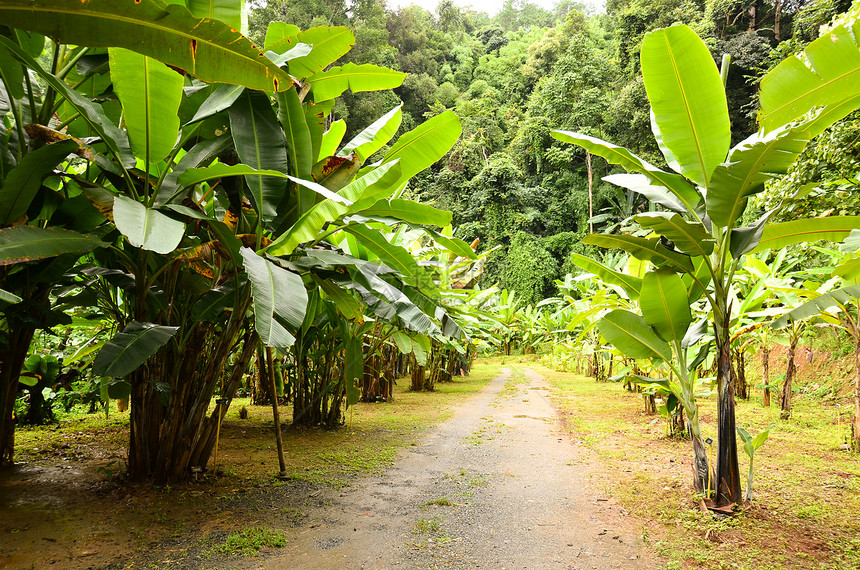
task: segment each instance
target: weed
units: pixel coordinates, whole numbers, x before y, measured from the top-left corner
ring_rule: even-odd
[[[794,512],[799,519],[806,519],[813,520],[825,518],[827,514],[824,508],[820,505],[810,505],[806,506],[800,507]]]
[[[205,552],[206,557],[216,554],[227,555],[235,555],[245,557],[256,556],[264,547],[279,548],[286,545],[286,536],[282,531],[260,526],[234,532],[227,537],[223,543]]]
[[[421,518],[413,525],[413,533],[418,534],[423,534],[440,531],[441,526],[441,522],[439,518],[435,517],[428,518]]]
[[[448,499],[444,497],[433,500],[426,502],[426,506],[455,506],[455,504]]]

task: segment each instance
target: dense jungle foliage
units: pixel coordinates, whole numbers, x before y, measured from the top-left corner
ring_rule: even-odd
[[[600,180],[614,170],[603,160],[551,138],[551,129],[576,130],[623,146],[657,166],[666,167],[651,131],[648,105],[638,53],[645,33],[676,23],[687,23],[705,42],[717,62],[725,52],[733,56],[726,87],[733,145],[756,131],[757,85],[767,70],[817,37],[820,26],[851,7],[848,0],[822,0],[793,2],[677,1],[610,1],[599,14],[575,2],[561,0],[552,12],[525,1],[507,0],[501,12],[493,17],[443,1],[433,14],[415,6],[393,9],[376,0],[284,2],[273,0],[258,5],[250,16],[251,38],[261,38],[269,21],[281,19],[303,26],[344,25],[355,31],[356,47],[346,58],[357,63],[375,62],[410,74],[394,92],[346,94],[331,113],[356,128],[350,118],[378,116],[402,100],[405,127],[452,108],[462,120],[463,136],[441,162],[413,180],[411,191],[422,200],[452,211],[456,235],[467,241],[481,239],[479,252],[497,248],[489,257],[482,283],[515,291],[529,304],[560,293],[555,281],[576,270],[569,255],[597,251],[579,242],[591,231],[613,231],[627,216],[650,208],[645,198]],[[812,143],[784,181],[773,187],[747,215],[750,221],[784,195],[790,185],[836,182],[856,174],[858,121],[849,118]],[[783,219],[829,211],[856,213],[859,199],[849,191],[838,190],[802,198],[779,214]]]

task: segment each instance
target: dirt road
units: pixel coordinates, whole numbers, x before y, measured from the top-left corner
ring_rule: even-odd
[[[636,535],[641,527],[590,483],[585,465],[588,451],[577,447],[562,435],[542,377],[531,370],[518,371],[502,368],[502,374],[435,429],[418,445],[403,453],[393,467],[380,476],[363,479],[342,490],[323,490],[319,507],[310,509],[304,523],[289,534],[287,547],[269,552],[267,557],[244,561],[243,567],[322,569],[343,568],[427,568],[554,569],[655,568],[660,564],[641,549]]]

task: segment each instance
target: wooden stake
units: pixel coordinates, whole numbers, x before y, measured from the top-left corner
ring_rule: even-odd
[[[282,439],[281,426],[279,414],[278,399],[274,371],[272,351],[270,347],[266,347],[266,360],[267,372],[270,380],[272,392],[272,399],[273,415],[275,426],[275,432],[279,463],[280,470],[279,477],[286,477],[286,470]]]

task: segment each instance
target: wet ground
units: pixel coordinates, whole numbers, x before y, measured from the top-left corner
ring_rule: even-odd
[[[322,487],[294,482],[288,484],[268,483],[221,499],[191,488],[174,497],[145,487],[134,489],[105,482],[106,467],[71,463],[28,465],[4,474],[0,480],[0,568],[289,568],[314,569],[351,568],[529,568],[552,569],[659,568],[660,562],[639,541],[642,525],[599,491],[588,450],[574,444],[562,433],[543,378],[531,370],[516,373],[504,368],[501,375],[461,405],[452,417],[427,432],[414,446],[400,453],[395,464],[380,475],[357,479],[345,488]],[[214,539],[226,537],[230,529],[258,524],[284,530],[288,539],[284,548],[270,548],[251,558],[227,557],[206,552]],[[161,528],[161,537],[147,542],[147,533]],[[163,539],[163,528],[173,529],[169,539]],[[150,544],[143,552],[134,544]]]

